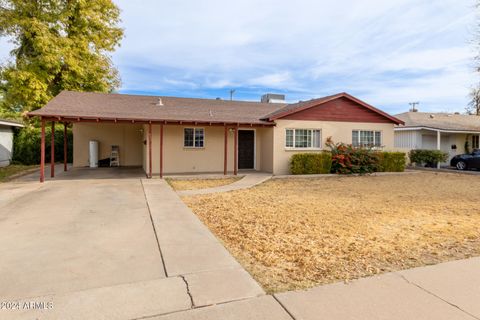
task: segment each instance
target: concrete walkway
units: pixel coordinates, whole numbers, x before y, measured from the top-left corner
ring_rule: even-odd
[[[192,307],[198,307],[258,296],[265,294],[262,289],[220,243],[202,222],[191,211],[180,199],[165,181],[152,179],[143,181],[146,198],[149,204],[153,223],[164,262],[167,277],[179,276],[183,278],[187,285],[192,299]]]
[[[201,189],[191,190],[177,191],[177,194],[181,196],[186,196],[204,194],[209,194],[214,193],[225,192],[242,189],[247,189],[255,186],[273,177],[271,174],[258,172],[253,172],[251,173],[247,173],[244,177],[237,181],[231,184],[217,187]]]

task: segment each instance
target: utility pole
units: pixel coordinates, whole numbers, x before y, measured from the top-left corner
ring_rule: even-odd
[[[415,107],[419,105],[419,102],[410,102],[409,104],[411,107],[412,108],[408,111],[413,112],[418,112],[418,109]]]
[[[230,101],[234,100],[233,99],[233,94],[234,94],[236,90],[235,89],[231,89],[230,92]]]

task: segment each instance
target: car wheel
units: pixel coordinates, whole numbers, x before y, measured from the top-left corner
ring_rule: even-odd
[[[465,170],[467,166],[465,162],[464,161],[460,161],[456,164],[456,168],[459,170]]]

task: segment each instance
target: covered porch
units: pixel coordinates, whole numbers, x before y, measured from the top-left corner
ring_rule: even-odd
[[[449,164],[451,158],[457,155],[466,153],[474,149],[479,148],[479,138],[480,132],[476,131],[460,130],[454,130],[434,128],[424,127],[411,127],[407,128],[396,128],[395,144],[397,148],[415,149],[439,150],[448,154],[448,162],[436,164],[438,168]],[[467,146],[469,150],[465,150]]]

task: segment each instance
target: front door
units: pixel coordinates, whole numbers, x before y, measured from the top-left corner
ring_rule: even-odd
[[[255,134],[254,130],[238,130],[238,169],[254,169],[255,139]]]

